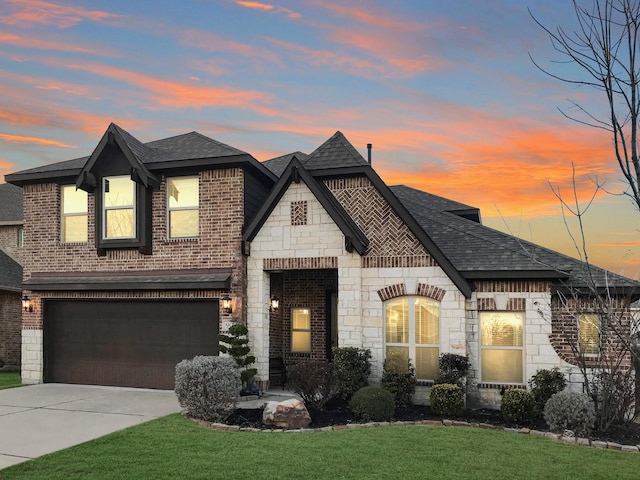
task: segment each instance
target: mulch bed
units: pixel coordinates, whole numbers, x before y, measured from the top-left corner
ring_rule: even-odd
[[[353,415],[346,405],[338,402],[331,402],[324,411],[308,408],[312,421],[308,428],[318,428],[341,425],[364,423]],[[499,410],[484,409],[465,410],[460,417],[449,419],[465,421],[471,423],[480,423],[489,424],[501,427],[516,428],[524,427],[542,431],[549,431],[548,427],[543,419],[524,425],[518,425],[505,421]],[[631,423],[627,425],[611,427],[606,433],[594,433],[592,439],[619,443],[623,445],[640,445],[640,424]],[[225,423],[243,428],[254,428],[265,429],[276,428],[262,425],[262,408],[253,409],[238,409],[229,417]],[[410,408],[396,409],[393,421],[399,421],[443,420],[443,417],[436,414],[427,406],[416,405]]]

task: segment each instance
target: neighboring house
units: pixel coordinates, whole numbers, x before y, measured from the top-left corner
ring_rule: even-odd
[[[9,184],[0,184],[0,368],[7,370],[15,370],[20,368],[22,319],[21,312],[22,273],[23,242],[24,238],[22,204],[22,188]]]
[[[353,346],[371,349],[374,381],[380,377],[385,356],[392,351],[411,359],[422,386],[418,394],[423,399],[437,371],[439,355],[446,352],[468,355],[472,363],[467,390],[470,402],[496,406],[501,389],[525,385],[538,368],[561,367],[568,375],[577,371],[567,340],[572,334],[590,354],[598,355],[601,328],[588,296],[573,306],[561,301],[568,283],[583,289],[584,263],[483,226],[478,209],[404,186],[389,187],[339,131],[309,155],[298,152],[260,163],[249,154],[194,133],[143,144],[112,123],[91,156],[7,175],[7,181],[24,188],[26,237],[24,288],[34,310],[23,312],[23,379],[27,382],[61,382],[172,388],[174,363],[196,354],[217,354],[217,335],[234,321],[246,323],[260,383],[269,384],[271,359],[288,365],[304,359],[331,359],[331,346]],[[595,278],[613,290],[624,319],[639,283],[594,267]]]

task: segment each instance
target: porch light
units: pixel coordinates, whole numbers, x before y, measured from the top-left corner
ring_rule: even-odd
[[[27,312],[33,312],[33,306],[29,297],[25,294],[24,294],[21,300],[22,300],[22,306],[24,311]]]
[[[279,306],[279,300],[275,295],[271,298],[270,303],[270,307],[272,312],[274,312],[278,310]]]
[[[232,309],[231,302],[232,301],[231,297],[227,294],[226,294],[221,298],[222,302],[222,306],[223,308],[227,314],[231,314],[232,313]]]

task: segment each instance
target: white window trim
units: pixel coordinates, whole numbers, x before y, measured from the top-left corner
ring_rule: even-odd
[[[23,248],[24,246],[24,226],[23,228],[22,226],[18,228],[18,230],[17,247],[19,248]]]
[[[526,376],[525,374],[526,370],[525,342],[526,336],[526,311],[520,310],[502,310],[498,311],[486,311],[478,312],[478,326],[480,331],[478,337],[479,349],[478,362],[479,368],[478,372],[480,377],[480,383],[486,384],[505,385],[524,385]],[[491,314],[500,313],[522,313],[523,317],[522,334],[522,346],[482,346],[482,335],[481,331],[482,327],[482,321],[481,317],[483,313]],[[522,354],[522,382],[495,382],[487,381],[482,378],[482,351],[486,349],[489,350],[521,350]]]
[[[396,297],[388,300],[384,302],[383,312],[385,317],[384,320],[384,328],[383,333],[385,358],[386,356],[386,347],[408,347],[409,351],[409,358],[414,366],[416,361],[416,348],[421,347],[438,348],[438,358],[442,352],[440,347],[442,343],[442,324],[441,319],[440,302],[429,297],[425,297],[417,295],[406,295],[408,296]],[[415,305],[417,299],[426,299],[434,302],[439,305],[438,314],[438,344],[416,344],[415,321]],[[386,342],[386,327],[387,323],[386,314],[386,310],[387,303],[399,300],[402,299],[407,299],[409,303],[408,305],[409,319],[408,327],[409,329],[409,336],[408,343],[396,343]],[[430,381],[436,379],[430,378],[416,378],[421,381]]]
[[[170,240],[195,239],[200,237],[200,235],[180,237],[175,237],[171,236],[171,226],[170,213],[173,211],[185,211],[194,210],[198,212],[198,222],[199,224],[200,202],[200,185],[199,176],[186,176],[184,177],[166,177],[166,184],[167,188],[166,197],[166,218],[167,238]],[[195,179],[197,183],[198,193],[198,203],[196,206],[182,207],[170,207],[170,200],[169,181],[175,178],[187,179],[191,178]],[[200,232],[200,225],[198,225],[198,232]]]
[[[137,233],[137,187],[136,183],[132,181],[133,185],[133,197],[131,206],[125,206],[107,207],[106,202],[105,182],[111,179],[124,178],[131,180],[131,177],[127,175],[116,176],[103,177],[102,182],[102,188],[101,192],[102,198],[102,210],[101,214],[102,222],[102,240],[110,240],[133,239],[137,238],[136,231]],[[133,210],[133,221],[132,236],[124,237],[107,237],[107,210]]]

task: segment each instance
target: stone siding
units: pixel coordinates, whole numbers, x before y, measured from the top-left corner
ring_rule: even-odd
[[[22,225],[0,225],[0,248],[17,262],[22,264],[23,260],[23,248],[19,246],[18,238],[19,236],[19,231],[22,227]]]

